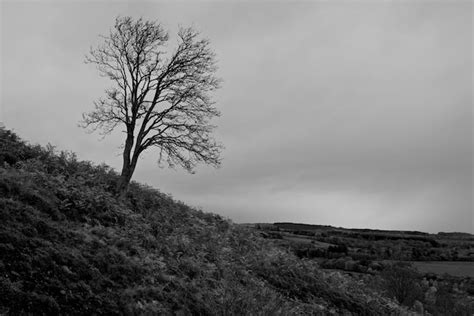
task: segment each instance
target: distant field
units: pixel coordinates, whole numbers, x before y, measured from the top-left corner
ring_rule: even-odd
[[[412,262],[413,264],[420,272],[427,273],[443,274],[445,273],[449,274],[453,276],[466,277],[464,276],[474,277],[474,262],[462,262],[444,261],[446,262],[440,261],[435,261],[433,262]]]

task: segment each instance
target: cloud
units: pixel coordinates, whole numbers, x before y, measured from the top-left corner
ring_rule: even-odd
[[[123,139],[120,131],[98,144],[96,136],[87,135],[75,127],[81,113],[91,109],[92,103],[109,83],[98,76],[90,66],[82,64],[84,54],[98,39],[97,35],[109,29],[115,16],[128,14],[159,20],[173,33],[179,24],[194,25],[210,38],[219,60],[219,74],[224,80],[223,88],[216,93],[216,102],[224,115],[217,120],[216,137],[226,145],[223,167],[217,171],[202,165],[196,175],[156,167],[155,155],[148,153],[140,162],[134,179],[149,183],[185,201],[225,215],[239,222],[286,220],[347,226],[404,229],[473,231],[472,172],[472,3],[348,3],[305,2],[297,3],[251,2],[217,3],[193,4],[143,3],[138,6],[121,3],[58,4],[2,3],[3,121],[34,142],[50,142],[78,152],[80,157],[120,167],[119,145]]]

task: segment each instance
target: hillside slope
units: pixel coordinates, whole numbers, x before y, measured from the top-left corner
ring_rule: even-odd
[[[50,147],[31,146],[21,140],[12,132],[2,128],[0,132],[0,314],[13,315],[22,314],[143,315],[225,315],[246,314],[250,315],[349,314],[379,315],[401,312],[400,306],[340,275],[324,274],[310,261],[299,259],[286,250],[277,248],[272,242],[261,238],[250,230],[233,224],[219,216],[195,210],[154,189],[135,183],[131,184],[128,195],[122,199],[114,198],[113,191],[119,176],[107,166],[78,161],[73,153],[57,153]]]

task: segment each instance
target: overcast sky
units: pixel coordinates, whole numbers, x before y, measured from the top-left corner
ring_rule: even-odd
[[[117,15],[128,15],[159,21],[170,31],[172,48],[178,26],[192,25],[210,40],[218,58],[219,75],[225,81],[214,97],[223,116],[213,122],[218,125],[214,135],[226,146],[221,169],[201,166],[193,176],[182,170],[159,169],[156,164],[157,155],[150,151],[139,163],[134,179],[151,185],[191,205],[220,214],[237,222],[264,222],[289,221],[349,227],[438,231],[474,231],[473,206],[473,81],[472,1],[351,1],[276,2],[272,1],[224,2],[105,2],[2,1],[1,6],[1,88],[0,121],[31,143],[54,144],[59,148],[75,151],[80,158],[109,164],[118,169],[121,163],[120,150],[123,135],[118,132],[103,140],[96,134],[88,134],[76,125],[82,113],[92,110],[94,102],[111,83],[99,76],[94,66],[82,63],[90,46],[99,43],[98,35],[107,33]]]

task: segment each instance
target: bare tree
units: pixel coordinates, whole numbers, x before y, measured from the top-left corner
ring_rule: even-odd
[[[191,173],[198,162],[219,166],[221,146],[210,135],[214,127],[209,124],[210,119],[220,115],[209,94],[219,87],[220,80],[215,77],[215,55],[209,47],[209,40],[199,38],[199,33],[191,28],[181,28],[178,33],[178,42],[175,49],[167,52],[165,49],[169,39],[168,34],[159,23],[124,17],[118,17],[113,28],[107,36],[102,36],[104,43],[90,50],[85,62],[95,64],[101,75],[113,81],[114,87],[105,90],[105,97],[95,102],[95,108],[92,112],[83,114],[82,126],[95,130],[100,129],[105,136],[110,133],[118,126],[122,126],[126,135],[123,151],[123,164],[118,192],[124,195],[136,167],[140,154],[152,147],[157,147],[159,151],[158,163],[165,161],[171,167],[179,165]]]

